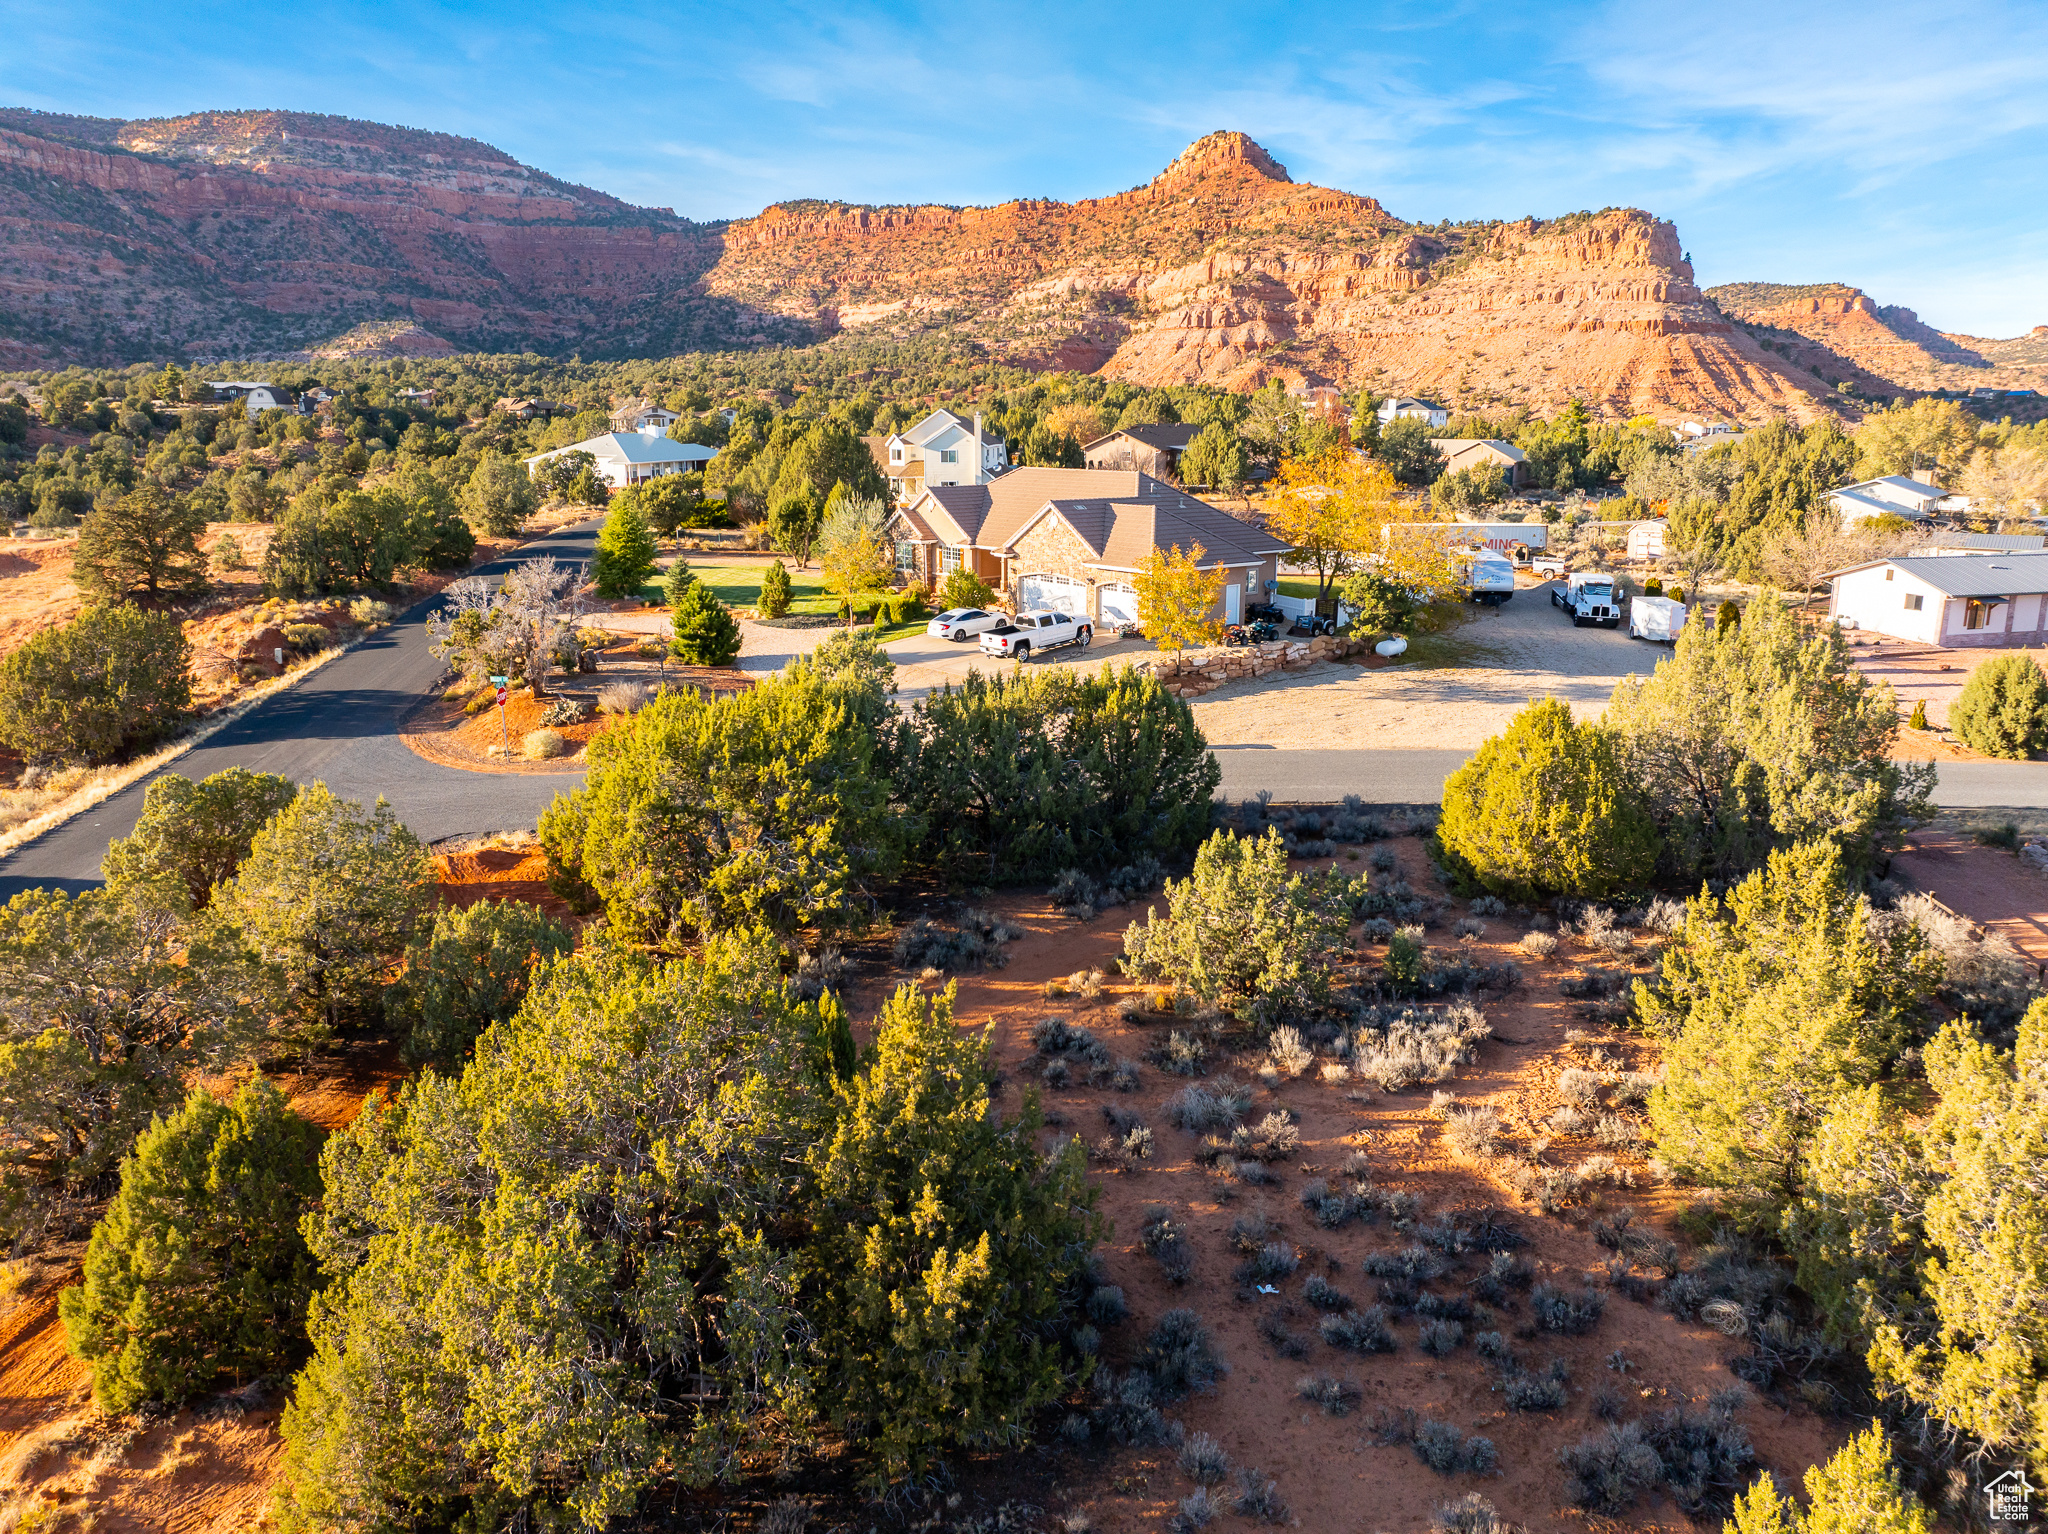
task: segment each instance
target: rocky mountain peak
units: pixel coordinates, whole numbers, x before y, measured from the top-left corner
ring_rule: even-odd
[[[1287,170],[1260,145],[1243,132],[1225,130],[1210,133],[1195,141],[1174,160],[1154,181],[1154,185],[1194,178],[1221,170],[1249,169],[1265,179],[1283,183],[1292,182]]]

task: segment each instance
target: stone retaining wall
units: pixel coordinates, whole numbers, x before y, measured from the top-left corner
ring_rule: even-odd
[[[1181,698],[1196,698],[1228,683],[1284,672],[1296,672],[1322,661],[1340,659],[1370,651],[1368,640],[1326,635],[1304,640],[1285,640],[1250,646],[1229,646],[1183,652],[1179,659],[1164,654],[1139,666],[1150,670],[1168,691]]]

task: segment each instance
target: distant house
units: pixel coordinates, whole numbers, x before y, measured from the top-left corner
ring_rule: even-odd
[[[930,486],[890,518],[899,572],[934,586],[953,570],[968,569],[996,588],[1013,610],[1054,609],[1104,625],[1137,621],[1135,576],[1152,551],[1203,545],[1202,568],[1222,570],[1227,578],[1213,615],[1223,621],[1240,622],[1245,608],[1273,590],[1285,544],[1156,478],[1135,471],[1017,467],[981,485]]]
[[[1196,425],[1178,424],[1156,424],[1121,428],[1082,446],[1086,467],[1093,469],[1129,469],[1157,477],[1180,478],[1179,464],[1188,447],[1202,428]]]
[[[424,389],[407,389],[398,391],[396,398],[430,409],[436,405],[438,398],[438,390],[432,388]]]
[[[1939,487],[1900,474],[1847,485],[1829,494],[1846,528],[1875,516],[1889,514],[1917,521],[1938,510],[1947,493]]]
[[[638,432],[651,425],[663,434],[679,418],[679,414],[642,397],[631,397],[621,400],[615,398],[608,422],[614,432]]]
[[[1500,467],[1507,476],[1510,488],[1519,489],[1528,485],[1530,474],[1525,455],[1521,449],[1503,440],[1436,438],[1431,443],[1445,459],[1447,473],[1491,464]]]
[[[504,397],[494,402],[493,408],[522,420],[543,419],[564,413],[573,413],[573,407],[537,398],[520,398]]]
[[[1684,452],[1695,452],[1740,443],[1747,434],[1740,426],[1725,422],[1703,422],[1685,421],[1673,432],[1673,436]]]
[[[1005,441],[985,435],[979,413],[970,421],[941,408],[899,433],[870,443],[870,449],[890,485],[892,497],[901,504],[913,499],[930,487],[984,484],[1009,468]]]
[[[1376,413],[1381,426],[1389,425],[1398,418],[1413,418],[1422,420],[1431,428],[1441,428],[1447,424],[1449,417],[1447,408],[1427,400],[1409,397],[1391,397],[1381,402]]]
[[[244,403],[247,414],[252,417],[274,409],[296,410],[297,404],[292,392],[276,385],[251,381],[210,381],[208,385],[217,399],[233,400],[238,399]]]
[[[1992,647],[2040,645],[2048,635],[2048,552],[2008,554],[1916,555],[1869,562],[1830,573],[1830,617],[1839,624],[1941,647]]]
[[[716,455],[713,449],[700,445],[674,442],[661,433],[649,428],[630,433],[609,433],[521,460],[531,473],[533,465],[578,451],[590,454],[595,461],[595,471],[612,489],[620,489],[666,475],[697,470]]]

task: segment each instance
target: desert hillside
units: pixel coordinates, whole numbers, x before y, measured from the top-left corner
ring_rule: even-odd
[[[1705,295],[1758,342],[1799,369],[1811,371],[1829,384],[1850,382],[1867,395],[1883,396],[1915,391],[2048,388],[2048,326],[2036,326],[2028,336],[1999,340],[1938,331],[1923,323],[1913,309],[1879,304],[1857,287],[1836,283],[1797,285],[1751,282],[1709,288]]]
[[[1829,390],[1810,362],[1764,346],[1699,291],[1673,225],[1633,208],[1455,227],[1408,224],[1370,197],[1298,183],[1262,148],[1238,132],[1207,135],[1144,187],[1081,202],[1018,201],[985,208],[786,203],[732,225],[702,224],[561,181],[474,140],[310,114],[243,111],[134,122],[11,110],[0,111],[0,361],[14,367],[188,356],[432,355],[443,347],[643,356],[833,336],[939,337],[1007,361],[1107,372],[1142,383],[1206,381],[1247,388],[1272,377],[1432,393],[1461,406],[1551,406],[1575,396],[1611,414],[1813,415]]]

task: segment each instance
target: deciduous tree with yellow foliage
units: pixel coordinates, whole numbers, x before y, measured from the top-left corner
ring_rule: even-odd
[[[1268,504],[1268,529],[1295,549],[1295,559],[1317,573],[1320,599],[1328,599],[1335,584],[1359,569],[1363,556],[1381,551],[1385,526],[1407,515],[1396,499],[1396,483],[1390,471],[1337,448],[1312,458],[1285,458],[1279,467],[1278,488]]]
[[[1190,645],[1214,644],[1221,636],[1222,625],[1213,617],[1226,577],[1222,569],[1203,570],[1200,566],[1207,550],[1198,541],[1185,553],[1177,544],[1167,551],[1152,549],[1134,577],[1140,624],[1146,636],[1162,649],[1171,646],[1177,653]]]

